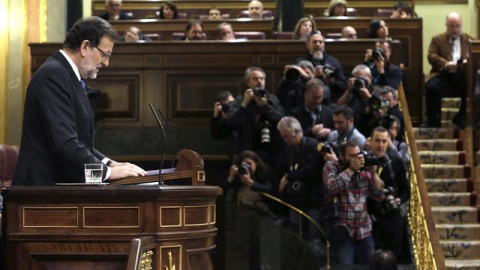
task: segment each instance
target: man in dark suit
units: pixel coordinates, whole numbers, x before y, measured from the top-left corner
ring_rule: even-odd
[[[462,104],[459,112],[452,121],[460,127],[464,127],[466,107],[465,99],[466,91],[465,64],[468,58],[468,40],[476,38],[466,33],[462,33],[462,20],[459,14],[455,12],[451,12],[447,16],[446,22],[447,32],[434,36],[431,41],[428,53],[428,60],[432,67],[430,74],[430,78],[426,84],[426,114],[428,119],[425,125],[431,127],[439,127],[441,124],[440,114],[441,110],[441,100],[442,96],[458,96],[462,97]]]
[[[101,18],[105,20],[126,20],[133,19],[133,16],[132,16],[121,11],[122,1],[123,0],[106,0],[106,8],[107,12],[99,16]]]
[[[20,151],[12,185],[21,186],[46,186],[61,182],[85,182],[84,169],[84,164],[94,163],[103,164],[103,180],[110,180],[133,176],[145,175],[145,171],[135,165],[126,163],[119,163],[111,160],[94,148],[94,127],[93,112],[86,95],[83,79],[95,79],[101,67],[109,65],[109,60],[117,34],[109,23],[98,17],[89,17],[78,21],[68,33],[64,43],[63,50],[58,51],[43,64],[33,77],[27,88],[22,136]]]

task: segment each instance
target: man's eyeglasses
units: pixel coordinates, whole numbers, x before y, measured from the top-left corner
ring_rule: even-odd
[[[108,54],[106,53],[102,50],[96,46],[95,45],[96,50],[97,48],[98,50],[101,54],[101,55],[104,60],[108,60],[111,56],[111,54]]]

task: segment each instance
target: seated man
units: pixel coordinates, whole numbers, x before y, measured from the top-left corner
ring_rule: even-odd
[[[226,22],[223,22],[218,25],[217,26],[216,28],[218,32],[218,36],[219,40],[235,40],[236,38],[231,24]]]
[[[275,127],[280,120],[284,115],[284,110],[276,96],[268,92],[265,88],[265,72],[260,67],[248,67],[245,72],[245,82],[248,87],[243,94],[237,97],[230,107],[227,117],[227,123],[237,135],[237,149],[236,153],[246,150],[252,150],[258,153],[263,160],[270,165],[275,165],[280,153],[283,152],[280,135]]]
[[[263,17],[263,5],[261,1],[257,0],[252,0],[248,5],[249,17],[252,19],[262,19]]]
[[[341,143],[345,141],[352,141],[357,145],[363,150],[365,146],[366,139],[354,126],[354,117],[352,109],[347,106],[342,105],[336,108],[333,113],[333,123],[336,130],[332,131],[328,136],[327,141],[334,149],[338,154],[338,148]]]
[[[327,234],[330,241],[334,256],[337,264],[368,264],[371,255],[374,251],[374,243],[372,235],[372,223],[369,215],[367,211],[367,197],[371,196],[377,199],[381,199],[382,195],[382,181],[376,171],[376,166],[367,166],[365,169],[365,160],[360,148],[357,144],[351,141],[346,141],[341,144],[339,148],[339,160],[332,160],[327,162],[323,171],[323,177],[326,189],[326,193],[328,204],[337,211],[329,211],[333,214],[327,218],[331,221],[327,226]]]
[[[151,41],[151,39],[143,34],[140,29],[134,26],[132,26],[127,29],[124,36],[119,38],[119,41],[132,42],[147,41]]]
[[[475,40],[475,37],[462,32],[462,20],[460,15],[456,12],[452,12],[447,15],[446,22],[447,29],[445,33],[439,34],[433,37],[430,44],[428,54],[428,60],[432,67],[430,74],[430,78],[425,85],[426,109],[427,121],[423,124],[429,127],[441,127],[441,102],[442,96],[458,96],[462,98],[462,103],[459,111],[452,121],[458,126],[462,128],[465,126],[466,100],[466,89],[465,64],[469,56],[468,45],[468,40]],[[448,94],[447,90],[452,90]]]
[[[364,60],[366,65],[370,67],[372,76],[372,81],[373,85],[378,85],[383,86],[388,85],[396,89],[397,89],[399,85],[402,80],[403,73],[401,69],[397,66],[390,62],[390,57],[392,52],[391,47],[391,43],[388,41],[382,40],[376,42],[375,50],[367,49]]]
[[[338,98],[344,93],[347,85],[340,62],[334,57],[326,53],[324,39],[320,31],[315,31],[307,37],[306,44],[308,51],[306,56],[297,58],[294,62],[295,64],[302,60],[308,60],[314,65],[314,76],[322,80],[329,89],[331,97],[330,102],[333,103],[337,102]]]
[[[122,20],[133,19],[133,17],[121,11],[122,1],[123,0],[106,0],[106,8],[107,12],[99,16],[101,18],[105,20]]]
[[[333,114],[331,108],[327,106],[322,106],[324,92],[323,87],[323,82],[316,78],[313,78],[307,82],[305,88],[304,97],[305,101],[303,106],[299,106],[292,111],[292,115],[300,122],[305,136],[314,138],[320,141],[325,141],[333,128]]]
[[[354,40],[357,39],[357,34],[356,29],[350,26],[347,26],[342,29],[342,38],[345,39],[350,39]]]
[[[220,10],[216,8],[211,8],[209,11],[208,15],[208,19],[211,20],[221,20],[222,18]]]
[[[196,41],[203,40],[204,38],[204,29],[203,24],[201,21],[197,20],[191,20],[187,25],[185,31],[185,36],[180,39],[180,40],[191,41]]]

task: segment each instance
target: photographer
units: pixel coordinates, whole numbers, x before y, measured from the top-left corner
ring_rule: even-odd
[[[217,102],[215,102],[214,106],[213,115],[210,121],[209,128],[210,126],[210,132],[211,136],[215,139],[223,139],[233,135],[231,128],[227,125],[226,116],[230,108],[230,104],[234,101],[233,95],[228,91],[223,91],[218,94],[217,98]]]
[[[281,140],[277,130],[274,128],[278,122],[284,115],[284,110],[276,96],[269,93],[265,88],[265,73],[260,67],[251,67],[246,69],[245,74],[245,82],[248,88],[243,95],[237,97],[230,107],[227,117],[227,123],[237,134],[237,153],[244,150],[253,150],[268,164],[275,168],[276,160],[282,151]]]
[[[346,141],[341,144],[339,148],[339,160],[329,161],[327,162],[323,171],[323,177],[325,183],[329,205],[336,210],[330,211],[329,222],[327,226],[327,232],[337,264],[368,264],[370,256],[374,251],[374,242],[371,233],[371,220],[367,210],[367,197],[370,196],[380,200],[382,196],[381,192],[383,185],[381,180],[376,171],[377,166],[369,166],[362,170],[365,166],[365,160],[359,146],[355,143],[351,141]]]
[[[376,42],[376,46],[375,49],[367,49],[365,55],[364,61],[367,66],[371,69],[372,81],[372,85],[378,85],[383,86],[388,85],[396,89],[397,89],[399,85],[402,80],[403,73],[401,69],[397,66],[390,62],[391,50],[391,43],[388,41],[382,40]]]
[[[399,105],[397,91],[394,89],[388,86],[384,86],[380,88],[379,87],[378,92],[381,98],[388,100],[389,104],[389,108],[387,112],[387,114],[394,116],[399,119],[399,129],[397,133],[397,137],[395,139],[399,141],[405,141],[405,126],[403,113],[400,108]]]
[[[408,149],[408,145],[403,141],[399,141],[395,138],[400,137],[396,135],[400,132],[400,120],[396,117],[392,115],[386,114],[380,122],[380,126],[384,127],[388,132],[390,139],[386,154],[391,158],[398,157],[402,159],[404,163],[406,168],[408,168],[410,160],[410,157]],[[368,138],[366,145],[370,144]]]
[[[337,102],[338,98],[343,94],[347,86],[347,85],[340,62],[334,57],[326,53],[324,39],[320,31],[315,31],[307,37],[306,44],[309,53],[303,57],[297,58],[293,63],[297,63],[303,60],[310,61],[314,67],[314,76],[322,80],[329,89],[331,97],[329,102],[333,103]]]
[[[301,61],[295,65],[286,65],[284,68],[284,76],[279,83],[275,92],[282,106],[285,108],[286,114],[290,114],[292,110],[300,106],[304,103],[303,95],[305,87],[305,83],[311,78],[313,78],[313,72],[314,68],[310,61]]]
[[[287,145],[286,151],[282,157],[282,163],[278,169],[282,178],[279,185],[279,196],[289,203],[303,211],[314,219],[318,224],[323,224],[320,216],[322,212],[321,208],[324,202],[324,187],[321,175],[323,164],[321,156],[317,151],[317,147],[318,141],[312,138],[304,137],[300,123],[295,118],[287,116],[281,119],[277,127],[283,139]],[[308,240],[320,239],[320,233],[317,228],[308,222],[302,222],[308,235],[306,234]],[[290,222],[297,232],[299,225],[299,215],[295,210],[290,210],[289,215]]]
[[[391,250],[399,260],[407,255],[407,249],[405,244],[406,222],[406,218],[402,216],[401,210],[402,204],[406,204],[410,198],[410,188],[405,166],[402,159],[398,158],[390,158],[386,153],[390,138],[387,130],[382,127],[378,127],[373,130],[370,143],[373,156],[377,161],[377,172],[384,183],[384,199],[380,202],[370,199],[368,201],[368,210],[372,218],[373,224],[373,235],[376,249],[381,248]]]
[[[367,138],[371,133],[374,128],[379,126],[381,119],[386,115],[389,109],[389,102],[386,98],[380,97],[377,93],[372,95],[372,96],[368,101],[364,113],[360,115],[360,119],[358,127],[359,131]]]
[[[347,105],[353,110],[355,115],[357,116],[355,124],[357,127],[360,123],[360,115],[364,114],[367,106],[368,101],[371,97],[373,92],[372,77],[371,72],[369,67],[365,65],[356,65],[352,71],[352,77],[348,81],[348,85],[347,89],[343,95],[337,100],[337,105]]]
[[[340,144],[346,141],[351,141],[355,143],[363,150],[365,146],[365,138],[354,126],[354,117],[352,109],[347,106],[340,106],[333,112],[333,121],[335,130],[330,133],[327,139],[327,143],[333,147],[335,152],[338,154],[338,148]]]
[[[304,95],[305,103],[294,109],[291,114],[293,116],[300,122],[305,136],[314,138],[320,141],[325,141],[333,128],[333,114],[331,108],[321,104],[323,103],[324,95],[323,82],[316,78],[311,78],[306,84]]]
[[[226,263],[227,269],[260,269],[260,260],[258,251],[260,247],[260,237],[258,234],[259,220],[263,217],[270,215],[266,202],[259,192],[263,192],[270,193],[272,189],[272,176],[267,167],[256,153],[252,151],[244,151],[236,156],[230,169],[229,176],[227,180],[221,185],[223,189],[226,200],[225,209],[225,251],[229,255],[229,259]]]

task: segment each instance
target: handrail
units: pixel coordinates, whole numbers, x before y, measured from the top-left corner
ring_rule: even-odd
[[[315,225],[315,226],[321,233],[325,240],[327,252],[327,256],[326,269],[330,269],[331,266],[330,261],[330,243],[327,238],[325,233],[319,224],[311,217],[307,214],[301,210],[290,204],[270,194],[262,192],[259,192],[261,195],[266,197],[283,205],[286,206],[292,210],[293,210],[302,216],[306,218]],[[301,225],[300,227],[300,235],[301,233]]]
[[[445,270],[445,263],[442,250],[439,242],[439,238],[437,234],[425,183],[414,135],[407,103],[402,84],[401,83],[398,89],[398,94],[404,117],[406,137],[406,141],[409,149],[411,160],[410,158],[409,174],[411,191],[410,204],[408,215],[408,219],[410,227],[413,246],[417,269],[422,270]]]
[[[143,237],[131,239],[131,243],[130,252],[128,258],[127,266],[127,270],[151,270],[154,256],[152,250],[156,248],[156,242],[154,236],[143,236]]]

